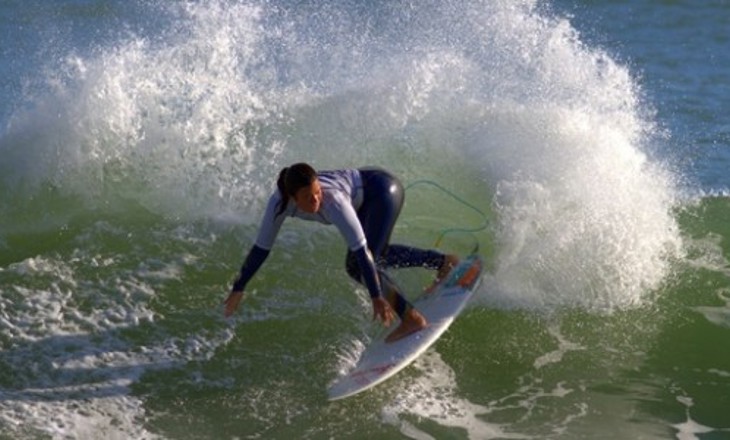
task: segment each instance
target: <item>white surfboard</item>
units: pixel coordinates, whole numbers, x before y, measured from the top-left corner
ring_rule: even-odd
[[[329,400],[342,399],[356,394],[378,385],[407,366],[430,347],[448,328],[467,303],[481,279],[482,259],[475,254],[461,261],[437,287],[433,292],[422,295],[413,304],[426,318],[429,323],[427,327],[404,338],[391,343],[384,342],[387,332],[370,344],[361,355],[357,363],[349,373],[338,378],[328,389]]]

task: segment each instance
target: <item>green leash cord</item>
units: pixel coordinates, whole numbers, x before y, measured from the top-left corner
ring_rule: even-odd
[[[482,218],[482,222],[480,226],[472,228],[455,227],[442,229],[438,237],[435,242],[434,246],[438,248],[442,240],[447,234],[455,232],[466,233],[473,234],[487,229],[489,223],[485,213],[471,203],[439,184],[431,180],[425,179],[421,179],[408,184],[405,189],[406,191],[409,189],[418,185],[429,185],[436,188],[456,201],[475,212]],[[477,253],[479,248],[479,243],[475,236],[474,238],[476,243],[472,253]]]

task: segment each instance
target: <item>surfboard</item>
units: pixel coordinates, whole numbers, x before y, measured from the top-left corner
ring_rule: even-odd
[[[438,340],[464,308],[480,281],[482,269],[482,261],[479,255],[473,254],[461,261],[431,292],[425,293],[413,302],[413,306],[425,316],[428,322],[427,327],[402,339],[389,343],[384,342],[390,330],[374,340],[363,352],[354,367],[346,374],[338,378],[328,389],[328,397],[331,401],[349,397],[369,389],[383,382],[397,373],[410,364]]]

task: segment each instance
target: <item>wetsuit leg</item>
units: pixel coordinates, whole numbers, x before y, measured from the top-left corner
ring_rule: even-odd
[[[363,228],[369,248],[375,260],[380,277],[381,285],[386,298],[391,304],[400,318],[410,306],[402,296],[395,285],[383,272],[384,264],[384,257],[392,231],[403,204],[404,198],[404,193],[402,185],[396,178],[384,170],[376,169],[360,170],[363,183],[364,201],[357,214]],[[362,279],[359,267],[353,253],[348,251],[346,265],[348,274],[359,283]]]
[[[431,250],[425,250],[397,244],[389,244],[385,257],[385,266],[397,268],[410,267],[423,267],[429,269],[437,270],[441,268],[445,262],[445,255],[439,252]]]
[[[370,249],[379,265],[383,265],[390,237],[404,202],[404,190],[400,181],[394,176],[384,170],[374,169],[361,170],[364,190],[364,201],[357,214],[363,228]]]
[[[357,214],[363,228],[369,248],[376,261],[384,293],[398,315],[402,317],[410,306],[407,300],[401,295],[396,286],[384,272],[384,268],[392,266],[403,267],[421,266],[438,268],[444,261],[443,255],[433,251],[425,251],[400,245],[389,246],[389,240],[404,201],[404,190],[400,180],[383,169],[363,169],[361,173],[364,190],[364,201]],[[353,253],[348,252],[346,265],[348,273],[356,281],[361,282],[361,274]]]

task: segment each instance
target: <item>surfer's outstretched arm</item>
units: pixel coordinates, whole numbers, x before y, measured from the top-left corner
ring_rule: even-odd
[[[234,283],[230,293],[224,302],[225,307],[224,316],[228,317],[236,311],[242,298],[245,287],[248,282],[259,269],[268,256],[269,251],[254,244],[240,270],[238,277]]]

